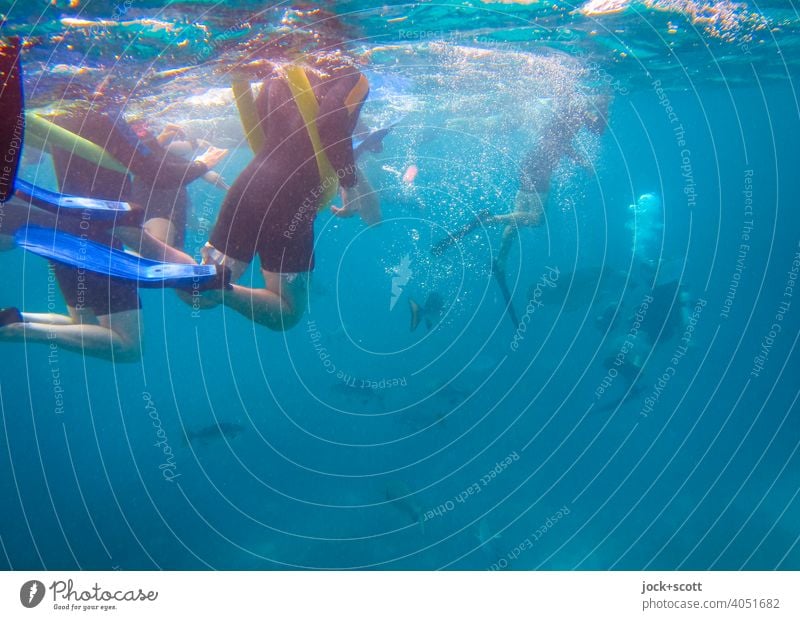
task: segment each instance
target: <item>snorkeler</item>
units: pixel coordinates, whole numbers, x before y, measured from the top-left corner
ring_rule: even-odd
[[[186,186],[197,179],[206,177],[226,154],[228,150],[216,148],[206,143],[206,150],[194,160],[188,160],[184,157],[194,152],[193,143],[178,139],[184,136],[171,126],[159,138],[140,126],[135,128],[124,119],[120,112],[98,111],[94,104],[88,108],[76,106],[52,120],[55,124],[96,144],[126,168],[125,173],[113,172],[105,176],[100,186],[97,181],[87,185],[87,180],[97,167],[62,149],[51,149],[63,192],[132,202],[144,207],[144,228],[159,240],[179,249],[183,249],[187,212],[189,204]],[[218,175],[211,178],[213,182],[220,182]]]
[[[235,285],[224,291],[209,291],[203,295],[206,306],[224,304],[250,319],[275,330],[285,330],[296,324],[305,311],[309,276],[314,267],[314,223],[318,210],[326,205],[340,188],[344,207],[335,214],[342,217],[369,209],[374,217],[377,201],[355,166],[352,136],[362,106],[369,90],[368,82],[355,66],[342,59],[333,60],[316,58],[303,65],[272,65],[255,102],[257,126],[246,130],[255,152],[254,158],[234,182],[224,201],[210,238],[203,250],[203,263],[228,266],[233,283],[242,275],[255,256],[259,256],[265,283],[264,289]]]
[[[146,211],[144,227],[154,236],[177,249],[184,249],[188,214],[190,206],[186,182],[163,186],[157,186],[143,175],[134,175],[132,187],[132,201],[145,207]],[[200,150],[207,152],[210,148],[216,154],[227,152],[215,148],[207,141],[196,138],[189,138],[183,128],[174,124],[168,124],[157,137],[156,142],[162,149],[154,149],[157,155],[167,160],[177,157],[190,162]],[[201,178],[212,184],[225,190],[230,189],[219,174],[213,170],[208,170]],[[143,135],[152,141],[152,136],[144,130],[140,130]]]
[[[503,230],[501,245],[496,258],[492,261],[492,272],[503,296],[510,319],[516,328],[519,324],[505,276],[506,262],[514,240],[519,234],[520,228],[538,228],[543,222],[549,195],[551,179],[556,169],[566,157],[587,166],[575,148],[574,139],[582,127],[597,135],[603,134],[606,127],[610,99],[606,96],[599,98],[594,110],[589,109],[588,102],[580,98],[570,98],[554,112],[549,123],[541,130],[536,144],[527,154],[521,163],[520,187],[515,196],[513,209],[509,213],[492,215],[488,209],[481,210],[471,222],[434,245],[431,249],[433,255],[440,256],[455,243],[479,227],[502,226]]]
[[[493,215],[486,209],[477,214],[474,220],[453,234],[433,246],[432,253],[438,256],[456,242],[477,228],[485,226],[504,226],[502,242],[495,263],[495,269],[500,273],[504,273],[505,265],[513,240],[520,228],[541,226],[548,200],[552,176],[564,157],[580,163],[582,159],[572,142],[582,127],[599,136],[606,130],[610,98],[600,97],[594,110],[589,109],[587,102],[579,98],[571,98],[552,114],[551,120],[541,131],[535,146],[528,151],[521,164],[520,187],[515,196],[513,210],[505,214]]]
[[[0,310],[0,340],[45,343],[116,361],[134,361],[140,358],[139,310],[141,306],[136,282],[56,262],[53,271],[68,307],[68,314],[22,312],[14,307]],[[19,61],[20,48],[18,43],[0,47],[0,74],[4,79],[0,93],[0,116],[5,127],[11,118],[19,121],[17,133],[0,132],[4,154],[14,162],[14,168],[2,189],[2,235],[13,235],[33,223],[73,234],[89,247],[94,243],[119,249],[125,244],[146,256],[182,263],[191,262],[190,258],[160,241],[142,228],[142,208],[112,218],[92,209],[58,210],[54,213],[36,209],[43,201],[37,190],[28,184],[25,191],[15,190],[16,165],[20,156],[24,113]],[[61,190],[77,195],[115,201],[126,196],[131,182],[126,170],[118,164],[110,168],[84,159],[76,152],[53,148],[53,158]],[[111,133],[115,123],[109,117],[92,117],[92,124],[74,122],[95,138],[108,134],[105,141],[98,139],[124,161],[124,152],[146,171],[145,156],[119,146],[123,139]],[[204,174],[216,156],[213,151],[207,159],[172,167],[176,180]],[[128,149],[136,148],[132,142],[128,142]]]

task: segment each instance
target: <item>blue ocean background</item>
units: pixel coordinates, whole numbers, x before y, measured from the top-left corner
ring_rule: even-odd
[[[781,3],[712,3],[717,13],[691,2],[606,2],[606,12],[577,5],[550,7],[488,2],[407,4],[329,3],[314,8],[246,2],[39,3],[0,2],[4,33],[25,37],[26,96],[32,108],[51,108],[110,73],[130,97],[127,114],[158,124],[194,118],[194,132],[233,150],[219,170],[230,183],[250,159],[233,107],[222,102],[204,117],[204,106],[227,90],[226,66],[251,51],[250,43],[286,36],[301,50],[335,30],[362,59],[373,88],[363,118],[371,128],[399,122],[364,168],[380,195],[385,221],[374,229],[322,213],[316,223],[316,260],[307,314],[293,330],[275,333],[221,308],[196,313],[169,290],[142,290],[143,361],[117,365],[46,346],[0,343],[0,375],[0,566],[7,569],[486,569],[547,570],[800,569],[800,426],[798,422],[800,291],[786,295],[800,243],[798,154],[797,43],[800,19]],[[533,312],[515,351],[514,330],[490,270],[502,233],[481,228],[438,259],[429,248],[483,209],[507,213],[519,183],[519,166],[552,93],[567,87],[612,95],[609,126],[601,139],[587,143],[588,169],[565,166],[556,179],[544,227],[522,231],[509,260],[508,281],[518,313],[525,314],[532,286],[551,268],[559,272],[553,296]],[[685,356],[673,363],[683,329],[649,342],[637,393],[626,399],[621,378],[600,398],[596,393],[614,354],[616,332],[598,328],[595,318],[609,306],[638,307],[643,293],[634,240],[656,234],[645,258],[660,266],[658,283],[678,279],[698,317]],[[64,311],[45,261],[16,249],[0,255],[1,306]],[[198,254],[224,193],[198,181],[189,188],[194,210],[187,236],[187,251]],[[445,302],[440,320],[410,332],[409,298],[423,303],[435,291]],[[663,218],[635,220],[630,205],[647,192],[661,198]],[[783,301],[789,303],[759,377],[751,371]],[[24,159],[22,176],[47,185],[55,181],[47,161]],[[737,271],[749,187],[754,211],[743,270]],[[225,422],[242,428],[236,433],[189,442],[188,434]],[[392,278],[406,256],[412,273],[392,308]],[[668,368],[675,370],[649,414],[642,415],[645,400]],[[411,164],[420,170],[413,185],[400,179]],[[740,274],[728,314],[723,311],[736,272]],[[260,282],[257,267],[242,280]],[[667,117],[665,97],[679,122]]]

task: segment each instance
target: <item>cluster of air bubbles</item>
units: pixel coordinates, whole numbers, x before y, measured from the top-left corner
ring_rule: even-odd
[[[654,193],[644,193],[634,203],[629,206],[629,216],[625,226],[633,236],[634,259],[643,263],[648,263],[654,256],[658,256],[663,234],[663,219],[662,202],[658,195]]]

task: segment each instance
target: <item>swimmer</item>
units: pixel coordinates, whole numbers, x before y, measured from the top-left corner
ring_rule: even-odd
[[[130,200],[145,207],[146,213],[144,227],[152,235],[171,246],[183,250],[185,243],[187,220],[190,204],[187,187],[190,182],[160,183],[144,174],[134,174]],[[218,149],[205,140],[189,138],[183,128],[174,124],[168,124],[156,138],[146,129],[140,126],[136,134],[151,147],[154,157],[161,158],[162,164],[159,169],[168,168],[176,158],[185,161],[195,160],[195,154],[202,153],[199,158],[204,158],[211,169],[228,151],[224,149]],[[224,190],[230,189],[223,179],[216,171],[210,169],[200,178]]]
[[[145,209],[144,228],[153,236],[171,246],[183,250],[189,201],[186,187],[195,180],[209,176],[215,184],[221,181],[211,169],[225,157],[227,150],[216,148],[209,144],[185,140],[185,134],[174,125],[157,137],[140,124],[129,124],[118,110],[98,111],[98,103],[94,101],[91,108],[76,106],[52,119],[54,123],[98,145],[128,169],[128,173],[109,185],[107,180],[102,194],[114,193],[113,199],[136,203]],[[65,150],[51,150],[57,167],[65,167],[75,156]],[[75,184],[85,189],[86,183],[78,177],[77,184],[67,178],[63,192],[85,196],[94,194],[76,191]],[[80,168],[68,172],[71,178],[84,176],[87,171]],[[192,160],[186,159],[202,146],[204,152]]]
[[[634,295],[635,302],[625,302],[623,308],[616,302],[609,303],[595,319],[595,325],[599,330],[609,334],[604,362],[605,368],[615,368],[621,381],[620,390],[623,395],[609,401],[596,410],[606,411],[625,404],[640,395],[644,388],[641,380],[646,362],[659,344],[670,343],[679,337],[689,323],[691,298],[687,287],[678,280],[672,280],[651,288],[651,280],[647,279],[637,283],[635,290],[642,296]]]
[[[483,225],[504,225],[502,241],[495,263],[495,271],[504,275],[507,258],[514,239],[519,233],[520,228],[542,226],[548,200],[552,175],[565,157],[579,163],[582,158],[575,150],[574,139],[582,127],[597,135],[601,135],[606,127],[610,99],[602,96],[596,104],[596,109],[591,109],[582,99],[569,99],[568,103],[554,113],[551,121],[543,130],[534,148],[529,151],[522,162],[519,189],[515,197],[513,210],[509,213],[487,217],[482,221]]]
[[[609,97],[600,97],[593,111],[586,100],[579,98],[570,98],[555,111],[549,123],[541,130],[536,145],[527,154],[521,163],[520,187],[515,196],[513,208],[509,213],[492,215],[488,209],[481,210],[469,224],[432,246],[431,253],[439,257],[452,245],[479,227],[498,226],[503,227],[501,246],[492,264],[492,272],[504,298],[509,316],[515,327],[519,325],[512,301],[511,294],[506,284],[506,262],[513,243],[521,228],[535,228],[542,225],[549,196],[551,179],[556,169],[564,158],[568,158],[579,163],[582,158],[575,148],[574,139],[582,127],[597,135],[603,134],[607,124]]]
[[[23,312],[14,307],[0,310],[0,340],[55,345],[86,354],[116,361],[137,361],[141,355],[140,320],[139,311],[141,306],[136,283],[53,262],[54,274],[66,302],[68,314]],[[40,211],[18,193],[13,198],[4,190],[3,216],[0,234],[7,237],[23,226],[36,224],[74,234],[83,239],[121,249],[124,244],[146,257],[175,262],[192,262],[190,258],[165,244],[142,228],[142,208],[135,209],[131,218],[117,220],[98,217],[89,210],[77,210],[72,216]],[[60,191],[74,195],[111,200],[126,200],[132,180],[129,174],[88,161],[75,152],[68,152],[56,147],[51,149]],[[135,166],[143,172],[152,171],[152,178],[168,179],[159,167],[163,162],[149,160],[137,143],[117,134],[117,125],[111,117],[88,111],[83,116],[73,115],[60,120],[108,149],[111,155]],[[0,46],[0,75],[4,76],[0,95],[0,136],[4,141],[3,150],[8,152],[8,125],[23,116],[23,106],[19,60],[20,46],[16,43]],[[211,152],[195,161],[170,164],[170,181],[180,183],[182,179],[196,178],[204,174],[219,154]],[[13,178],[9,184],[13,192]]]
[[[307,301],[309,276],[314,267],[314,223],[318,211],[338,184],[344,207],[333,212],[340,217],[377,210],[377,199],[355,166],[352,137],[360,111],[369,89],[367,80],[352,63],[339,56],[336,60],[312,58],[302,65],[271,65],[255,103],[263,144],[250,163],[234,182],[224,201],[210,238],[202,251],[204,263],[226,266],[231,270],[231,282],[237,282],[257,254],[266,285],[261,289],[236,284],[224,291],[210,291],[203,295],[205,307],[223,304],[254,321],[275,330],[285,330],[296,324],[304,313]]]
[[[473,221],[433,246],[432,253],[437,256],[441,255],[453,244],[477,228],[485,226],[504,226],[502,242],[495,264],[496,271],[504,273],[507,256],[514,238],[520,228],[534,228],[542,225],[549,195],[551,179],[556,169],[563,159],[568,158],[580,163],[582,158],[575,150],[574,139],[582,127],[597,135],[603,134],[607,124],[609,97],[600,97],[594,110],[590,109],[586,101],[578,99],[571,99],[554,112],[549,123],[541,130],[536,144],[526,155],[521,163],[520,187],[515,196],[513,208],[509,213],[493,215],[487,208],[478,212]]]

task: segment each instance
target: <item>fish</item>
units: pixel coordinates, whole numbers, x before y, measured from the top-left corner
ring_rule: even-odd
[[[411,321],[410,330],[415,331],[424,317],[427,329],[430,330],[433,326],[441,317],[444,307],[444,302],[442,296],[436,292],[433,292],[428,295],[424,306],[420,306],[414,299],[409,298],[409,304],[411,312]]]
[[[216,424],[212,424],[195,430],[187,430],[186,437],[188,441],[192,443],[198,441],[204,444],[212,440],[229,439],[234,439],[246,429],[242,425],[231,422],[223,421]]]

